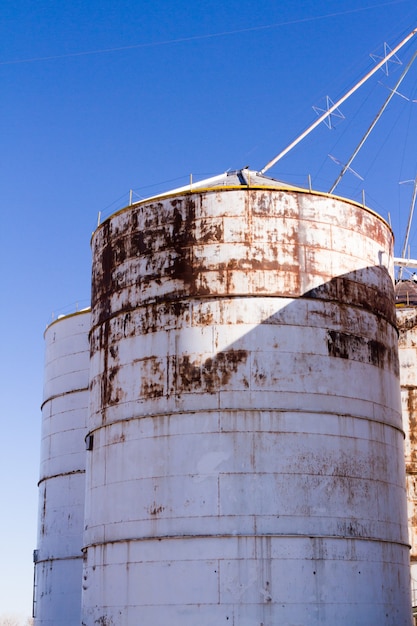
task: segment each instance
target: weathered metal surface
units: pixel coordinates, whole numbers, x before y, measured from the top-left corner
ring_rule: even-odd
[[[415,307],[417,304],[417,282],[414,280],[401,280],[396,283],[395,290],[395,299],[397,307]]]
[[[406,306],[397,310],[397,317],[399,333],[399,350],[402,408],[403,422],[406,437],[405,442],[406,477],[408,506],[408,520],[411,548],[411,574],[413,594],[413,604],[417,605],[417,310],[415,306]]]
[[[85,438],[88,406],[90,312],[86,311],[62,318],[50,325],[45,332],[45,359],[44,398],[42,408],[42,434],[39,494],[38,546],[35,567],[35,583],[34,594],[35,624],[41,626],[80,626],[82,570],[82,541],[84,521],[85,479]]]
[[[338,283],[329,283],[330,291],[338,292],[337,299],[371,307],[370,295],[378,296],[382,314],[392,316],[392,285],[386,294],[380,289],[384,281],[383,269],[392,264],[389,255],[393,237],[382,221],[362,208],[333,199],[307,194],[243,189],[239,191],[215,192],[168,199],[135,207],[104,223],[94,236],[93,293],[93,325],[103,322],[113,310],[131,310],[150,301],[178,300],[183,296],[265,295],[270,296],[298,297],[339,277]],[[362,272],[369,268],[369,283],[351,274],[356,271]],[[329,263],[329,253],[332,257],[333,268]]]
[[[158,623],[187,626],[229,623],[239,625],[351,623],[398,626],[411,624],[403,444],[392,272],[392,232],[375,214],[347,201],[308,193],[247,188],[201,191],[136,205],[106,221],[93,236],[93,291],[89,428],[95,439],[87,461],[86,513],[83,624],[151,625]]]

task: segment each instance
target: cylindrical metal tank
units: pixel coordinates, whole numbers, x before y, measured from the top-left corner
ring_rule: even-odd
[[[89,390],[89,335],[91,316],[90,309],[59,318],[48,326],[45,332],[45,364],[42,421],[41,462],[39,486],[39,513],[37,549],[34,554],[35,567],[34,586],[34,613],[36,626],[79,626],[81,619],[82,553],[84,517],[85,483],[85,443]]]
[[[416,286],[414,282],[402,281],[396,285],[397,321],[399,333],[399,354],[403,426],[406,434],[405,443],[406,476],[408,507],[408,520],[411,549],[410,559],[411,566],[412,603],[417,615],[417,308],[415,300],[411,305],[410,293],[415,296]]]
[[[93,282],[89,427],[91,450],[87,453],[85,559],[83,579],[83,624],[199,626],[219,625],[256,626],[337,624],[410,626],[411,620],[404,456],[392,270],[392,231],[379,216],[357,203],[324,194],[294,189],[244,169],[189,190],[181,190],[130,206],[106,220],[93,235]]]

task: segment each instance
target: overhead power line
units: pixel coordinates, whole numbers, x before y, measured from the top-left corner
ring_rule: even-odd
[[[176,38],[161,41],[149,42],[145,42],[123,46],[83,51],[54,55],[22,59],[8,60],[0,61],[0,66],[48,61],[74,57],[103,54],[145,48],[163,46],[228,36],[258,31],[275,29],[281,27],[331,18],[356,13],[407,2],[409,0],[393,0],[374,5],[343,11],[330,13],[325,15],[308,17],[271,24],[250,27],[246,28],[227,31]]]

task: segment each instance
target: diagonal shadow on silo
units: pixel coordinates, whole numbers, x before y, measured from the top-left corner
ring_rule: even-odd
[[[106,527],[106,541],[120,540],[117,524],[125,524],[130,541],[186,536],[242,535],[310,537],[313,542],[330,538],[362,540],[373,547],[378,542],[407,549],[407,525],[404,506],[402,433],[399,403],[398,363],[392,282],[385,268],[373,266],[340,276],[292,301],[287,298],[252,298],[249,306],[246,298],[196,299],[193,304],[177,302],[147,305],[148,311],[125,311],[115,324],[122,329],[124,338],[112,327],[109,349],[106,417],[97,464],[108,467],[105,484],[93,466],[90,471],[96,499],[112,502],[91,525],[89,543],[100,543],[100,528]],[[149,354],[149,341],[158,347],[159,354]],[[347,559],[347,553],[335,558]]]

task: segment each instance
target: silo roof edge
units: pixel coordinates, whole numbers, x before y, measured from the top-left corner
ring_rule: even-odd
[[[348,198],[326,192],[318,191],[311,188],[306,188],[293,185],[266,176],[255,171],[244,168],[245,169],[229,171],[219,175],[205,179],[201,181],[167,191],[157,195],[148,197],[140,200],[120,209],[108,217],[95,230],[99,230],[104,223],[115,216],[127,211],[133,207],[137,207],[148,203],[171,198],[180,195],[190,195],[196,193],[205,193],[221,191],[252,190],[265,190],[286,191],[306,194],[340,200],[359,207],[375,216],[388,226],[393,234],[392,228],[384,218],[378,213],[364,204]]]
[[[91,306],[89,306],[82,309],[65,314],[59,315],[52,321],[48,324],[47,325],[44,332],[44,335],[49,328],[54,325],[69,318],[88,313],[91,313]]]

